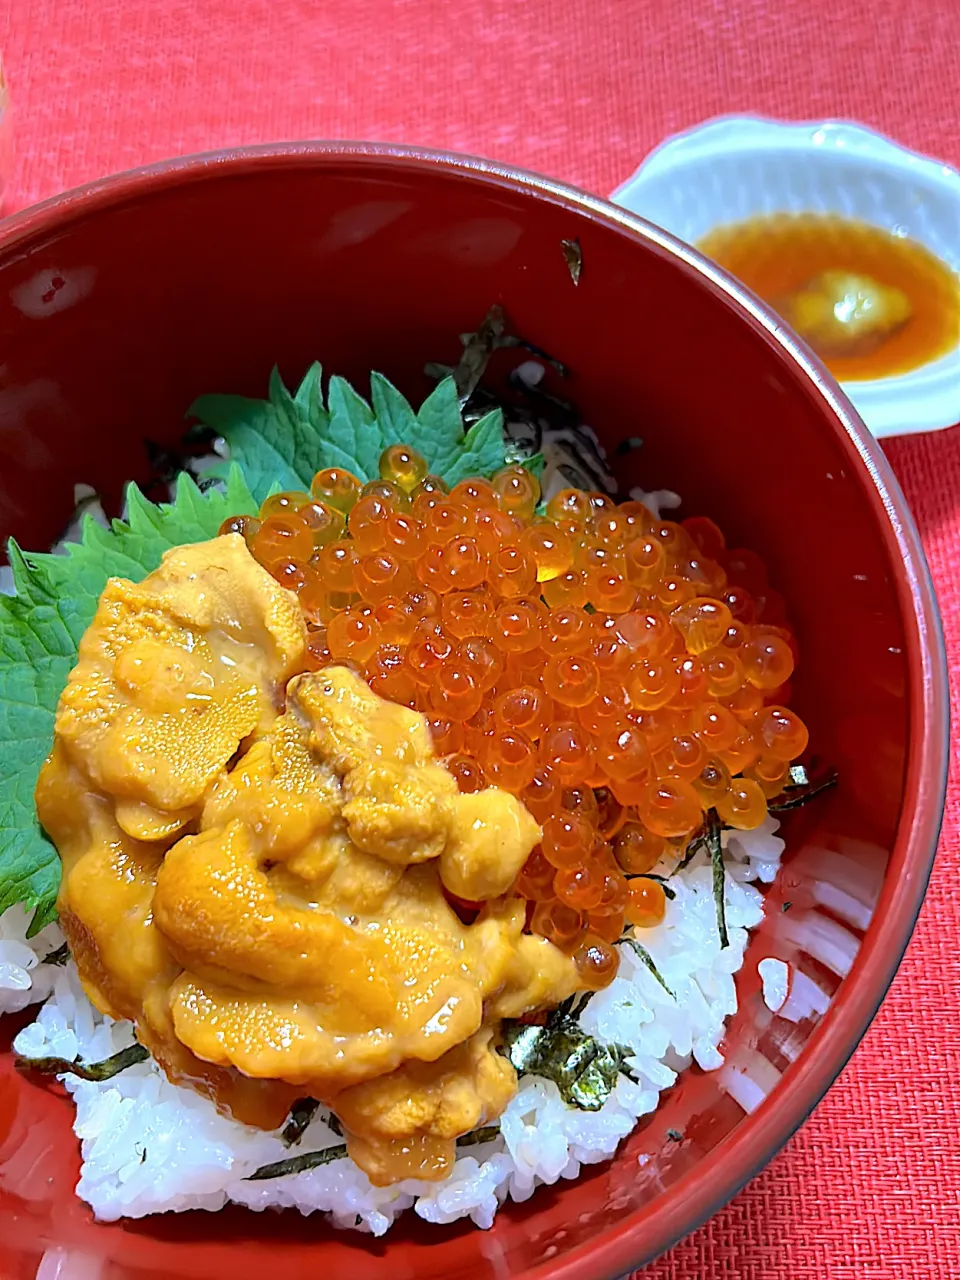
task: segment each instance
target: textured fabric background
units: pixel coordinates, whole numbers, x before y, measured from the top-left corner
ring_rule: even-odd
[[[0,42],[14,103],[16,160],[7,207],[17,207],[97,176],[170,155],[237,143],[296,137],[342,137],[411,142],[491,155],[607,194],[661,137],[716,113],[748,110],[789,117],[852,116],[960,165],[960,5],[951,0],[572,0],[0,0]],[[789,1148],[720,1215],[645,1272],[645,1280],[938,1280],[960,1277],[960,840],[960,793],[953,777],[939,861],[914,942],[879,1017],[842,1078]],[[944,613],[951,672],[960,666],[960,429],[893,442],[888,450],[920,524]]]

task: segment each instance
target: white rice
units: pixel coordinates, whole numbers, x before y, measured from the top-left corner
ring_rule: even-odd
[[[769,957],[759,961],[758,972],[761,979],[763,1000],[772,1013],[782,1009],[788,997],[790,978],[790,967],[781,959]]]
[[[280,1206],[328,1213],[335,1225],[383,1234],[406,1207],[428,1222],[449,1223],[466,1216],[487,1229],[504,1199],[526,1200],[539,1184],[577,1177],[581,1166],[609,1158],[640,1117],[656,1109],[660,1095],[693,1060],[706,1071],[722,1067],[721,1043],[726,1021],[738,1009],[733,975],[741,968],[750,931],[763,917],[763,897],[753,882],[770,883],[776,876],[783,847],[772,818],[754,832],[725,834],[727,949],[720,949],[709,861],[703,852],[669,882],[676,895],[659,927],[636,932],[673,995],[661,985],[630,946],[622,946],[619,974],[608,988],[591,999],[581,1017],[582,1028],[602,1040],[632,1047],[628,1064],[637,1082],[622,1075],[600,1111],[588,1112],[566,1106],[553,1083],[527,1075],[500,1121],[500,1135],[486,1144],[463,1148],[450,1179],[438,1184],[413,1180],[377,1189],[349,1158],[302,1173],[253,1183],[245,1180],[257,1167],[342,1141],[318,1115],[295,1148],[286,1147],[277,1132],[265,1133],[221,1116],[211,1103],[188,1088],[171,1085],[151,1059],[100,1084],[63,1077],[77,1109],[74,1129],[81,1141],[83,1161],[77,1193],[104,1220],[195,1208],[217,1210],[230,1200],[257,1210]],[[82,992],[73,962],[59,968],[41,962],[62,940],[55,925],[28,942],[25,912],[16,906],[0,918],[0,1012],[20,1010],[31,1001],[46,1000],[37,1017],[15,1039],[15,1051],[27,1057],[54,1056],[100,1061],[133,1042],[132,1027],[97,1014]]]
[[[644,504],[657,520],[664,518],[664,512],[675,510],[681,506],[682,498],[673,491],[664,489],[646,491],[638,486],[630,490],[630,499]]]

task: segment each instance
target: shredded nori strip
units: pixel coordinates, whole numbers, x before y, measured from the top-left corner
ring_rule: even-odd
[[[708,830],[706,826],[689,843],[681,860],[671,873],[671,878],[686,868],[700,850],[708,847]]]
[[[670,1127],[666,1132],[666,1138],[670,1141],[678,1143],[683,1141],[683,1133]]]
[[[572,1014],[578,1018],[582,1015],[589,1003],[597,993],[594,991],[588,991],[579,996],[575,995],[570,997]]]
[[[33,1071],[50,1075],[72,1074],[84,1080],[98,1082],[107,1080],[129,1067],[148,1059],[148,1050],[139,1044],[133,1044],[99,1063],[85,1064],[78,1059],[71,1061],[56,1057],[31,1058],[19,1056],[15,1057],[15,1067],[22,1072]]]
[[[499,1136],[500,1128],[498,1124],[484,1126],[458,1138],[455,1143],[459,1147],[482,1144],[492,1140]]]
[[[582,270],[582,250],[578,237],[571,240],[561,239],[562,252],[574,286],[578,286]]]
[[[504,313],[501,307],[494,305],[489,310],[477,332],[465,339],[463,352],[453,374],[461,407],[467,402],[481,380],[490,357],[500,344],[506,329]]]
[[[492,307],[477,332],[459,335],[464,353],[456,366],[428,361],[424,370],[432,378],[454,377],[464,425],[468,428],[493,409],[502,410],[505,456],[507,463],[524,465],[542,476],[544,502],[561,487],[576,487],[616,494],[617,486],[596,433],[585,424],[578,408],[541,381],[524,361],[505,374],[509,390],[504,396],[485,383],[486,364],[497,350],[510,349],[527,353],[565,378],[568,372],[563,363],[535,344],[509,331],[509,320],[500,307]]]
[[[712,809],[708,815],[708,836],[713,878],[712,884],[717,916],[717,920],[721,949],[725,949],[730,945],[726,921],[725,900],[725,870],[721,837],[721,825]]]
[[[547,424],[558,430],[579,425],[579,412],[572,402],[547,390],[539,384],[532,385],[524,380],[517,371],[513,369],[507,377],[508,384],[521,393],[526,398],[534,402],[536,407],[542,408],[547,407],[557,411],[558,422]],[[512,411],[505,409],[505,414]]]
[[[46,955],[43,959],[41,963],[48,964],[61,967],[67,963],[70,958],[70,952],[68,943],[64,942],[60,947]]]
[[[347,1157],[347,1148],[345,1144],[336,1144],[318,1151],[308,1152],[260,1167],[244,1179],[248,1181],[268,1180],[307,1171]],[[457,1147],[481,1144],[492,1140],[500,1134],[499,1124],[482,1127],[457,1139]]]
[[[597,992],[591,991],[583,993],[575,993],[560,1003],[554,1011],[541,1023],[528,1025],[546,1025],[552,1021],[556,1021],[566,1018],[579,1018]]]
[[[498,342],[498,347],[522,350],[551,366],[561,377],[569,376],[569,368],[561,361],[539,346],[520,336],[506,332]]]
[[[632,948],[657,981],[672,999],[677,999],[674,993],[668,986],[659,971],[652,957],[645,947],[633,936],[624,937],[624,943]]]
[[[805,783],[792,785],[774,800],[768,802],[768,812],[779,813],[793,810],[801,807],[838,783],[838,774],[836,769],[830,769],[826,775],[816,781],[807,780]],[[805,769],[802,774],[807,777]]]
[[[722,950],[729,946],[729,941],[726,923],[724,890],[725,882],[725,873],[721,835],[723,827],[715,811],[711,809],[707,814],[703,829],[693,839],[688,846],[683,857],[670,875],[673,876],[686,867],[695,855],[703,849],[708,850],[711,861],[713,874],[713,890],[716,907],[718,926]]]
[[[320,1102],[310,1097],[305,1097],[295,1101],[291,1106],[290,1115],[281,1135],[282,1140],[289,1146],[297,1144],[319,1108]]]
[[[260,1167],[244,1179],[249,1181],[260,1180],[267,1180],[301,1172],[316,1168],[346,1157],[347,1149],[345,1144],[336,1144],[317,1151],[305,1153]]]
[[[541,348],[507,331],[506,318],[501,307],[495,304],[490,308],[479,329],[475,333],[460,335],[464,350],[457,365],[452,371],[448,367],[434,363],[427,366],[427,371],[432,375],[446,376],[451,372],[455,382],[461,409],[465,406],[477,390],[493,351],[504,348],[518,348],[526,351],[554,367],[561,376],[566,376],[567,371],[565,366]]]

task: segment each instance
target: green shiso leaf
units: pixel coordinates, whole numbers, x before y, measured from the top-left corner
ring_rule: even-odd
[[[313,364],[295,394],[289,392],[276,369],[272,372],[266,401],[232,395],[204,395],[191,406],[188,414],[228,442],[232,460],[238,463],[258,503],[275,489],[307,489],[316,471],[333,466],[346,468],[365,482],[378,477],[378,461],[384,448],[402,442],[424,455],[430,471],[452,484],[469,476],[490,475],[506,463],[502,410],[494,409],[466,430],[453,377],[444,378],[417,411],[390,381],[378,373],[371,374],[371,400],[369,404],[343,378],[331,377],[324,403],[320,364]]]

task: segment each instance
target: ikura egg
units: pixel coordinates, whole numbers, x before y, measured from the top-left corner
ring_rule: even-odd
[[[221,532],[239,534],[274,577],[296,593],[309,628],[308,667],[345,662],[361,670],[377,693],[427,714],[436,751],[464,793],[496,785],[518,796],[542,828],[542,840],[517,877],[514,892],[532,901],[527,926],[575,957],[583,985],[599,990],[616,974],[622,928],[653,928],[665,917],[666,893],[650,872],[679,853],[710,811],[729,827],[748,831],[762,822],[809,737],[802,721],[784,702],[797,650],[778,603],[773,624],[764,564],[752,551],[727,550],[722,532],[711,520],[657,521],[641,503],[614,504],[605,496],[565,488],[542,506],[538,480],[519,465],[447,486],[419,452],[397,444],[382,452],[378,475],[365,481],[338,467],[316,473],[309,493],[286,492],[269,498],[258,516],[228,519]]]

